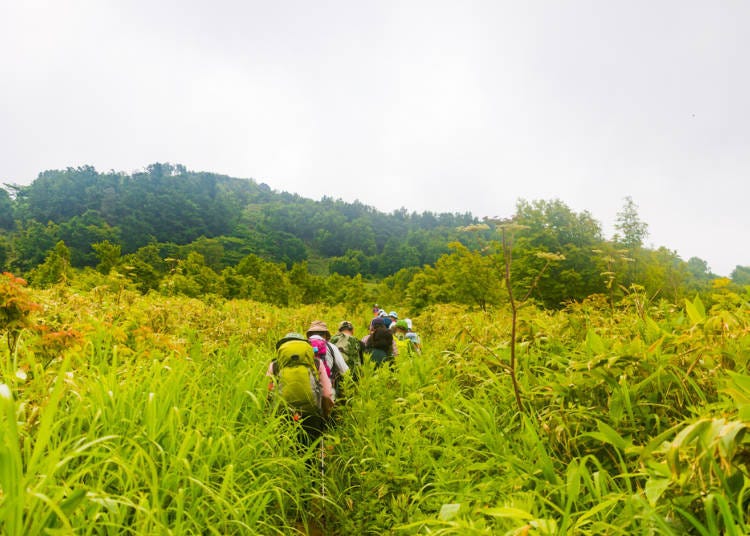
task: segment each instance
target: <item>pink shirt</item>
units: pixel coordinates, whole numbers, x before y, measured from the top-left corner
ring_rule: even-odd
[[[321,360],[317,360],[319,377],[319,381],[322,389],[322,396],[329,399],[333,400],[333,390],[330,378],[329,378],[324,365]],[[265,376],[274,377],[273,370],[273,363],[270,363],[267,372]]]

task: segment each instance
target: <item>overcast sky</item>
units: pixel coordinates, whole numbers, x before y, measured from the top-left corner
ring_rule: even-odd
[[[728,275],[736,265],[750,265],[750,180],[750,2],[746,1],[420,1],[214,1],[0,0],[0,182],[28,184],[43,170],[90,164],[100,170],[135,171],[157,161],[183,164],[189,169],[246,177],[314,199],[326,195],[360,201],[385,211],[471,212],[478,217],[512,215],[517,199],[559,199],[578,212],[588,210],[611,236],[616,214],[631,195],[650,231],[648,244],[676,250],[682,258],[701,257],[716,274]]]

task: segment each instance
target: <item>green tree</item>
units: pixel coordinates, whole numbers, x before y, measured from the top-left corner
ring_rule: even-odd
[[[340,304],[345,306],[350,314],[355,314],[358,308],[366,299],[365,285],[361,275],[357,275],[354,277],[349,277],[338,274],[331,274],[325,280],[323,286],[323,294],[320,300],[330,305]]]
[[[590,295],[605,290],[600,276],[601,268],[592,250],[602,247],[601,225],[587,212],[576,213],[559,200],[539,200],[531,202],[520,200],[517,204],[514,220],[520,227],[514,234],[514,271],[513,284],[524,291],[532,287],[532,297],[551,308],[559,308],[565,303],[575,300],[581,300]],[[564,256],[564,260],[555,263],[542,270],[546,263],[543,253],[554,253]]]
[[[235,279],[234,284],[245,282],[245,288],[235,286],[233,291],[240,291],[239,297],[253,299],[257,301],[272,303],[281,306],[288,305],[293,292],[287,273],[282,266],[263,259],[256,255],[252,254],[245,257],[230,274]]]
[[[186,259],[178,261],[177,265],[173,273],[163,279],[160,285],[162,291],[168,294],[180,294],[193,297],[209,294],[225,295],[224,283],[222,277],[205,264],[205,260],[200,253],[191,250]]]
[[[688,264],[681,260],[677,253],[664,247],[654,250],[642,250],[640,257],[642,274],[639,283],[644,286],[650,296],[662,296],[672,303],[681,302],[685,297],[686,284],[689,279]]]
[[[616,236],[615,241],[631,251],[641,248],[645,239],[648,235],[648,224],[642,221],[639,216],[637,211],[638,207],[630,196],[625,197],[625,203],[621,211],[617,213],[615,227],[620,234]]]
[[[0,230],[4,230],[11,231],[15,229],[15,224],[13,216],[14,210],[13,202],[8,193],[4,188],[0,188]]]
[[[5,272],[9,264],[11,253],[11,244],[9,239],[4,234],[0,233],[0,272]]]
[[[98,254],[92,249],[92,244],[105,241],[119,244],[119,229],[113,228],[103,220],[98,212],[89,210],[80,216],[74,216],[58,225],[58,235],[65,243],[71,252],[71,263],[73,267],[96,266]]]
[[[743,266],[737,265],[730,275],[732,282],[738,285],[743,286],[750,285],[750,266]]]
[[[502,275],[498,273],[496,260],[489,256],[484,256],[479,252],[470,250],[458,242],[453,242],[449,246],[454,252],[440,258],[435,266],[435,271],[441,274],[443,290],[438,294],[445,297],[446,301],[478,306],[481,310],[486,310],[488,306],[501,303],[502,289]]]
[[[70,251],[63,241],[58,241],[54,248],[48,252],[44,262],[32,271],[30,277],[31,282],[35,285],[43,288],[62,283],[67,283],[70,279],[72,275],[72,270],[70,262]]]
[[[353,277],[365,271],[368,262],[363,252],[359,250],[350,250],[352,249],[346,251],[344,256],[329,258],[329,271],[333,273],[337,273],[341,275]]]
[[[105,241],[94,243],[91,247],[96,254],[100,262],[96,265],[96,270],[106,275],[121,262],[121,246],[106,240]]]
[[[16,271],[26,273],[43,262],[48,251],[52,250],[59,239],[58,226],[50,222],[46,227],[35,220],[30,220],[22,225],[18,231],[13,234],[11,268]]]
[[[625,278],[625,286],[628,287],[633,283],[640,283],[642,272],[642,247],[645,239],[648,235],[648,225],[640,219],[637,209],[638,207],[630,196],[626,196],[623,208],[616,216],[615,228],[618,232],[613,238],[614,242],[629,251],[629,257],[634,260],[630,265],[630,269]]]
[[[153,243],[140,248],[134,253],[123,256],[120,268],[131,282],[135,284],[142,293],[146,293],[150,290],[154,290],[158,289],[161,281],[168,271],[168,266],[161,254],[157,244]]]
[[[294,290],[290,299],[293,302],[297,302],[305,304],[311,304],[321,302],[325,293],[324,282],[323,278],[319,276],[311,274],[308,268],[307,261],[302,262],[294,264],[288,274],[288,278]]]

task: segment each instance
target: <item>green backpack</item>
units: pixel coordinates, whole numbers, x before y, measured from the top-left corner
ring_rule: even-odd
[[[321,403],[322,390],[319,379],[319,370],[314,355],[313,348],[306,340],[286,337],[277,344],[276,358],[273,362],[273,372],[275,379],[277,396],[291,409],[305,415],[318,415],[322,414]]]
[[[361,366],[361,344],[357,338],[346,333],[339,332],[333,336],[330,340],[331,343],[337,346],[350,369],[354,369]]]
[[[413,341],[405,337],[395,337],[395,339],[398,351],[398,355],[402,357],[408,356],[410,357],[414,356],[416,352],[415,347]]]

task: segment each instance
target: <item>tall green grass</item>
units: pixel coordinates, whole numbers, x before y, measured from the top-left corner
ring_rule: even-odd
[[[88,295],[57,289],[37,296],[46,307],[41,319],[53,329],[74,329],[82,336],[55,350],[50,362],[35,334],[23,332],[14,353],[0,354],[0,526],[5,534],[371,534],[743,534],[748,532],[748,424],[750,420],[750,313],[744,301],[726,300],[710,311],[657,304],[611,310],[593,300],[553,314],[528,306],[519,310],[518,378],[526,412],[519,413],[507,369],[509,320],[500,310],[482,314],[451,306],[430,308],[414,320],[425,341],[421,357],[398,357],[393,370],[366,365],[357,383],[346,385],[347,403],[335,407],[336,421],[321,444],[305,450],[296,443],[297,425],[269,404],[266,373],[275,340],[288,331],[304,331],[311,319],[324,318],[333,326],[347,314],[342,308],[279,309],[249,302],[214,302],[99,292]],[[369,315],[365,306],[361,317],[353,319],[360,335]]]

